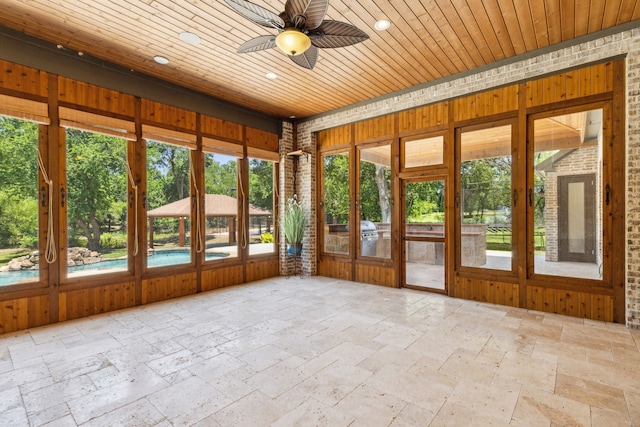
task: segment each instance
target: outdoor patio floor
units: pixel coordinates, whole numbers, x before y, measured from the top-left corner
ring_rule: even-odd
[[[275,278],[111,313],[0,336],[0,426],[169,426],[173,425],[228,426],[534,426],[626,426],[640,423],[640,332],[618,325],[450,298],[442,295],[406,289],[396,289],[319,277]]]

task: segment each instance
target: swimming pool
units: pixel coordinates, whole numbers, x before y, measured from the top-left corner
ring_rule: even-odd
[[[171,250],[161,250],[155,251],[147,259],[147,264],[149,268],[184,264],[191,262],[191,251],[182,249],[173,249]],[[97,263],[71,267],[67,268],[69,276],[75,276],[82,272],[107,270],[114,271],[125,271],[127,268],[127,259],[118,259],[116,260],[110,260]],[[22,281],[36,278],[40,275],[38,270],[23,270],[0,273],[0,286],[15,284]],[[229,254],[217,252],[207,252],[205,255],[205,261],[213,260],[226,257]]]

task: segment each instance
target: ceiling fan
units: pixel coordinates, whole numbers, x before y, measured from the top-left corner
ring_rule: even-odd
[[[319,48],[334,48],[347,46],[367,40],[369,36],[351,24],[330,20],[324,20],[328,7],[329,0],[287,0],[284,11],[278,14],[245,0],[225,0],[230,7],[248,19],[262,26],[273,28],[279,31],[278,35],[267,35],[256,37],[242,44],[238,49],[237,53],[249,53],[278,47],[288,55],[295,64],[308,69],[313,69],[317,61]]]

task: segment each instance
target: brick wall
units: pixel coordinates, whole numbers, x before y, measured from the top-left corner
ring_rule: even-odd
[[[627,69],[627,223],[627,316],[627,326],[640,328],[640,122],[637,118],[640,114],[640,29],[631,29],[546,53],[453,79],[417,87],[415,91],[407,92],[368,104],[354,107],[303,122],[298,124],[298,146],[313,154],[307,164],[302,160],[299,172],[299,192],[310,211],[312,224],[316,223],[315,182],[316,168],[315,132],[321,130],[464,95],[470,92],[470,87],[475,92],[538,77],[543,74],[552,73],[621,55],[626,55]],[[315,228],[311,227],[305,241],[304,264],[308,273],[315,274],[316,246]]]
[[[554,171],[545,173],[546,180],[545,197],[546,252],[545,259],[548,261],[558,261],[558,212],[559,208],[558,193],[558,177],[562,176],[587,174],[592,173],[596,175],[596,182],[600,182],[600,178],[601,170],[595,166],[601,164],[598,147],[589,147],[576,150],[571,153],[557,162],[554,167]],[[596,184],[596,198],[597,204],[595,208],[597,213],[596,221],[597,227],[595,234],[597,238],[596,248],[599,250],[596,255],[598,264],[602,261],[602,242],[599,236],[601,236],[602,208],[600,202],[600,186]]]

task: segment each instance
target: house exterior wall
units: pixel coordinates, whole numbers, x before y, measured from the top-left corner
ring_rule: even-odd
[[[558,212],[559,208],[558,193],[558,177],[562,176],[579,175],[588,174],[592,173],[596,175],[596,182],[601,182],[601,170],[597,170],[592,166],[601,164],[598,154],[598,147],[589,147],[577,150],[566,156],[555,164],[553,172],[546,172],[545,207],[546,249],[545,260],[553,262],[558,261]],[[602,219],[602,208],[600,202],[600,186],[596,185],[596,218],[597,229],[595,233],[597,240],[596,247],[599,248],[596,256],[598,265],[601,261],[602,257],[601,227]]]
[[[297,131],[299,146],[312,154],[308,164],[299,169],[300,193],[309,198],[308,205],[312,224],[316,223],[315,183],[316,167],[315,132],[366,119],[457,97],[530,79],[626,54],[627,139],[626,192],[626,239],[627,244],[626,275],[626,322],[629,327],[640,328],[640,196],[640,121],[637,117],[640,113],[640,29],[634,28],[580,43],[536,56],[532,56],[450,80],[432,84],[364,105],[359,105],[298,123]],[[315,230],[310,231],[305,244],[308,249],[303,258],[303,264],[309,273],[314,274],[317,259]]]

